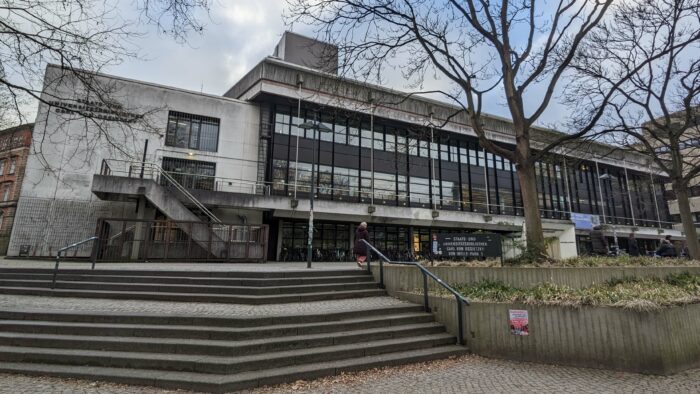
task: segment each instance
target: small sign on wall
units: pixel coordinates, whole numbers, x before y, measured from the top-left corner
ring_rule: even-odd
[[[509,310],[509,322],[511,334],[521,336],[525,336],[529,335],[528,310]]]

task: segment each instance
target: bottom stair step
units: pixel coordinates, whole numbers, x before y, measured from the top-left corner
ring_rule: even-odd
[[[312,379],[347,372],[379,367],[434,360],[467,353],[467,348],[455,345],[449,345],[423,349],[332,361],[245,372],[227,375],[217,375],[187,372],[171,372],[159,370],[77,366],[48,364],[0,362],[0,372],[51,376],[103,381],[125,384],[143,385],[171,389],[184,389],[198,391],[217,392],[217,393],[289,382],[301,379]]]

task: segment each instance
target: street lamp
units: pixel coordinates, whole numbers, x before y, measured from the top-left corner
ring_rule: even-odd
[[[302,129],[307,130],[313,130],[314,132],[312,136],[312,163],[310,184],[309,211],[308,240],[307,243],[307,268],[311,268],[312,264],[313,250],[312,246],[313,234],[313,216],[315,187],[315,175],[316,139],[316,135],[322,132],[332,132],[332,130],[317,120],[317,114],[315,114],[314,119],[303,123],[298,126]]]
[[[615,248],[615,251],[616,255],[619,251],[619,248],[618,239],[616,231],[616,227],[613,219],[611,224],[612,224],[613,235]],[[599,189],[600,187],[600,181],[603,180],[611,180],[612,178],[610,174],[606,173],[603,174],[598,176],[599,182]],[[602,200],[602,188],[600,191],[601,197]]]

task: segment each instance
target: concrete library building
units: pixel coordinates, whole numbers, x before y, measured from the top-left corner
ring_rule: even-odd
[[[221,97],[107,75],[97,75],[93,80],[110,88],[109,106],[91,95],[84,83],[55,66],[47,67],[43,96],[39,109],[8,250],[10,256],[52,256],[64,245],[98,235],[100,247],[79,249],[76,255],[129,260],[246,258],[285,261],[306,261],[310,211],[313,215],[313,259],[319,261],[352,260],[353,232],[358,223],[367,222],[373,244],[392,259],[407,259],[430,255],[430,240],[438,233],[496,232],[516,245],[523,232],[522,201],[514,164],[481,148],[465,114],[450,104],[337,76],[337,47],[287,32],[273,51]],[[664,175],[654,169],[648,158],[593,142],[576,148],[562,148],[537,164],[541,214],[552,257],[567,258],[588,253],[590,226],[604,223],[606,235],[624,250],[626,236],[633,231],[643,248],[652,249],[663,236],[682,237],[672,222],[664,192]],[[490,139],[504,145],[515,144],[510,121],[485,114],[484,121]],[[555,130],[535,128],[535,140],[547,141],[561,133]]]

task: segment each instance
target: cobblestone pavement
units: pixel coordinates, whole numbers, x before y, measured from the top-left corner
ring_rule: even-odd
[[[251,263],[147,263],[134,262],[136,263],[97,263],[95,269],[111,270],[118,269],[143,270],[157,270],[162,269],[182,271],[258,271],[262,272],[275,271],[295,271],[308,270],[305,262],[272,262],[255,264]],[[54,268],[55,261],[47,260],[1,259],[0,260],[0,268]],[[329,263],[319,262],[314,262],[311,270],[337,270],[358,269],[355,262],[333,262]],[[63,269],[83,269],[90,268],[90,262],[82,262],[62,261],[59,267]]]
[[[672,393],[700,393],[700,369],[692,370],[666,377],[581,368],[566,367],[488,359],[475,356],[465,356],[457,358],[383,369],[378,369],[331,377],[309,382],[303,381],[272,387],[266,387],[244,392],[250,394],[305,393],[376,393],[380,394],[405,393]],[[171,393],[191,393],[184,391],[170,391],[144,387],[128,386],[97,382],[17,375],[0,374],[0,394],[29,393],[140,394]]]
[[[250,317],[283,316],[303,314],[318,314],[347,311],[362,310],[392,306],[410,305],[409,303],[390,297],[372,297],[298,303],[253,305],[210,303],[166,302],[159,301],[96,299],[61,297],[45,297],[14,295],[0,295],[0,309],[8,310],[62,310],[66,311],[147,313],[160,314],[239,317]]]

